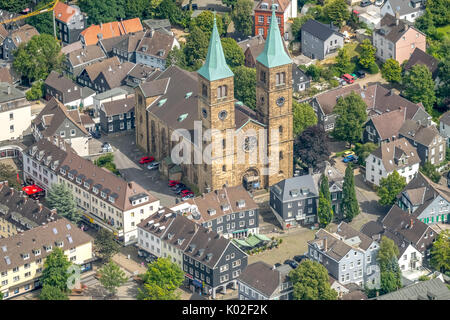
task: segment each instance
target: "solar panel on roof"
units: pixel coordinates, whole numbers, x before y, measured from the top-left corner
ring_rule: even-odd
[[[7,256],[4,257],[7,264],[8,265],[12,264],[11,263],[10,258]]]
[[[58,232],[56,228],[53,228],[53,232],[55,235],[59,233]]]
[[[7,247],[6,246],[2,246],[2,251],[5,252],[7,251]]]
[[[67,224],[66,226],[68,230],[71,230],[71,228],[70,224]]]
[[[69,243],[73,243],[73,240],[71,236],[69,235],[67,236]]]

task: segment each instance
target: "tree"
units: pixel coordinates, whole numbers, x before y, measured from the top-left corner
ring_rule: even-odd
[[[241,33],[245,36],[253,35],[253,18],[252,20],[253,12],[253,1],[249,0],[237,0],[235,5],[231,14],[231,18],[234,24],[235,30]]]
[[[228,66],[232,68],[240,66],[244,64],[244,60],[245,58],[244,54],[242,50],[234,39],[230,38],[222,38],[221,41],[222,46],[225,58]]]
[[[35,27],[40,34],[46,33],[44,34],[54,35],[54,28],[53,21],[52,12],[46,12],[48,13],[39,14],[26,19],[25,22]],[[35,11],[37,11],[45,7],[48,7],[48,4],[52,1],[48,0],[47,1],[43,1],[38,4],[34,10]],[[57,30],[56,31],[58,35],[58,28],[56,25]]]
[[[433,25],[437,27],[442,26],[449,25],[450,23],[450,10],[448,1],[444,0],[428,0],[427,3],[426,9],[429,10],[433,23]]]
[[[254,110],[256,107],[256,102],[255,98],[256,94],[256,69],[243,66],[239,66],[233,69],[234,75],[234,92],[235,98],[243,102],[245,105]]]
[[[191,30],[190,34],[186,38],[186,42],[185,51],[186,61],[189,66],[194,66],[200,68],[204,59],[205,59],[207,54],[209,43],[209,39],[203,31],[199,27],[195,26]]]
[[[427,161],[426,161],[424,165],[420,167],[420,172],[421,172],[426,176],[436,183],[439,183],[441,176],[439,172],[437,170],[435,165],[431,164],[431,162]]]
[[[361,50],[361,51],[359,59],[359,63],[364,69],[368,69],[374,62],[375,64],[375,56],[376,48],[374,47],[369,39],[364,39],[360,46]]]
[[[325,161],[329,160],[330,154],[331,154],[328,145],[328,138],[325,132],[321,126],[315,125],[304,130],[300,136],[295,140],[294,145],[294,153],[295,157],[300,158],[305,167],[310,167],[315,168],[322,164]]]
[[[171,49],[166,60],[166,68],[171,67],[169,66],[175,65],[181,68],[185,69],[187,64],[186,59],[185,53],[184,52],[185,44],[181,42],[180,47],[181,48],[175,47]]]
[[[117,288],[126,283],[128,279],[124,271],[120,269],[118,265],[111,261],[99,270],[100,277],[99,281],[106,290],[113,296],[117,293]]]
[[[19,13],[23,10],[26,9],[29,3],[29,1],[27,0],[0,0],[0,8],[4,10],[15,13]]]
[[[450,270],[450,230],[443,230],[438,236],[436,240],[433,244],[431,251],[431,265],[437,270],[443,273],[447,274]]]
[[[86,13],[88,17],[88,25],[95,24],[105,23],[119,20],[121,18],[126,18],[125,10],[127,8],[125,0],[111,0],[107,1],[101,0],[78,0],[77,4],[80,8],[82,12]]]
[[[435,84],[432,78],[432,75],[428,68],[424,65],[419,64],[413,66],[406,74],[403,79],[403,83],[404,87],[403,95],[408,99],[416,103],[422,102],[422,103],[429,114],[433,114],[433,106],[436,100],[436,97],[434,88]]]
[[[366,111],[367,107],[362,97],[354,92],[347,96],[339,98],[334,109],[337,116],[335,127],[333,135],[336,139],[350,143],[350,145],[357,142],[361,139],[363,131],[363,125],[367,119],[367,113]]]
[[[346,167],[343,188],[342,211],[344,216],[348,221],[352,221],[360,212],[360,209],[356,195],[354,177],[354,173],[351,164]]]
[[[52,35],[42,34],[41,35],[33,36],[30,41],[25,44],[21,44],[13,54],[14,56],[14,61],[13,63],[14,69],[31,82],[38,80],[44,80],[52,70],[60,70],[65,56],[61,52],[61,47],[56,39]]]
[[[401,76],[402,70],[400,65],[397,60],[391,59],[387,59],[385,63],[383,65],[381,71],[383,78],[390,82],[397,82],[397,83],[401,82]]]
[[[205,10],[195,18],[191,20],[190,27],[191,31],[194,27],[199,27],[201,31],[205,33],[207,38],[209,39],[210,38],[214,23],[214,13],[208,10]],[[223,22],[221,18],[221,17],[216,15],[216,24],[219,35],[223,35],[224,33],[223,26]]]
[[[331,288],[329,281],[329,277],[327,269],[318,262],[310,260],[305,260],[300,263],[298,267],[289,273],[289,277],[294,286],[293,296],[295,300],[337,300],[337,292]]]
[[[94,242],[96,250],[98,254],[104,262],[109,262],[112,257],[117,253],[118,253],[120,249],[120,245],[115,241],[113,233],[103,228],[101,228],[98,232],[95,238]]]
[[[107,169],[113,173],[117,175],[120,175],[120,173],[116,166],[114,162],[114,157],[112,153],[110,153],[103,156],[100,156],[96,161],[95,159],[94,164],[100,167],[103,167]]]
[[[18,172],[10,165],[5,163],[0,163],[0,181],[8,181],[8,185],[11,187],[18,189],[20,187],[20,183],[18,181],[17,176]]]
[[[42,272],[42,276],[40,280],[43,286],[50,286],[58,289],[64,293],[68,293],[69,291],[68,285],[70,273],[68,271],[72,263],[68,261],[67,256],[65,256],[63,250],[56,246],[51,253],[47,257],[44,264],[44,268]],[[55,290],[51,290],[52,292]]]
[[[291,26],[291,30],[295,40],[301,41],[301,28],[308,20],[313,18],[312,15],[308,14],[305,15],[300,17],[298,17],[294,18]]]
[[[365,166],[365,159],[375,150],[376,150],[379,146],[371,142],[369,142],[364,144],[358,143],[355,144],[355,153],[358,157],[358,164]]]
[[[156,13],[156,17],[163,19],[169,19],[172,24],[178,25],[184,28],[188,27],[190,23],[190,16],[193,11],[182,11],[180,7],[176,4],[175,0],[162,0],[157,8]]]
[[[38,100],[43,97],[43,88],[44,82],[41,80],[35,81],[32,85],[31,89],[26,92],[26,99],[29,101],[33,101]]]
[[[403,189],[406,185],[406,181],[405,177],[400,176],[399,172],[395,171],[389,175],[385,178],[380,179],[379,187],[377,189],[377,195],[380,197],[379,202],[380,205],[387,206],[393,205],[395,203],[396,197]]]
[[[238,0],[222,0],[222,3],[228,7],[232,7],[232,8],[236,5],[237,1]]]
[[[352,72],[354,68],[354,64],[350,61],[350,58],[346,48],[344,47],[338,50],[338,54],[335,60],[336,62],[333,68],[339,72],[339,74],[351,73]]]
[[[137,298],[140,300],[175,300],[179,298],[175,291],[182,283],[184,279],[184,273],[178,265],[172,262],[171,262],[170,258],[160,258],[154,262],[148,265],[148,269],[142,278],[144,282],[144,286],[143,289],[138,289],[138,294]]]
[[[307,128],[316,125],[318,120],[316,114],[314,110],[309,103],[299,103],[295,100],[293,100],[293,130],[294,136],[298,136]]]
[[[67,293],[61,290],[60,288],[45,284],[42,288],[39,297],[40,300],[69,300]]]
[[[343,22],[347,21],[348,20],[350,16],[350,12],[347,7],[347,4],[345,0],[332,0],[325,4],[323,11],[324,9],[324,16],[337,25],[342,26]]]
[[[306,75],[310,76],[311,77],[313,81],[319,81],[320,79],[322,68],[319,66],[318,66],[311,64],[311,65],[307,67],[306,71]]]
[[[397,290],[401,287],[401,272],[398,263],[399,250],[397,246],[394,241],[390,239],[385,236],[383,236],[380,242],[380,246],[379,250],[377,254],[377,261],[380,268],[381,273],[380,277],[381,285],[381,289],[382,293],[388,293]]]
[[[331,195],[329,189],[329,182],[326,174],[323,174],[321,178],[319,194],[318,211],[318,219],[321,227],[325,227],[332,221],[333,217],[333,212],[331,202]]]
[[[55,208],[58,214],[59,215],[68,219],[75,223],[76,223],[82,218],[78,210],[74,199],[71,191],[66,185],[62,184],[54,184],[48,192],[47,195],[46,200],[50,208]]]

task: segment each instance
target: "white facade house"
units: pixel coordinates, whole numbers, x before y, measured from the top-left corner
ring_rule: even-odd
[[[386,177],[395,171],[396,171],[406,179],[406,183],[409,183],[416,175],[419,169],[420,161],[417,151],[406,139],[402,138],[388,143],[383,144],[366,158],[366,180],[378,186],[381,179]]]
[[[359,18],[360,22],[364,22],[369,28],[373,30],[374,29],[379,27],[380,26],[380,22],[382,18],[382,16],[377,12],[371,10],[371,11],[364,12],[359,14]]]
[[[174,219],[176,215],[168,209],[164,208],[159,208],[158,212],[146,218],[145,220],[138,224],[138,241],[137,243],[138,247],[153,255],[157,257],[162,257],[163,238]]]
[[[99,117],[99,112],[102,104],[104,103],[113,101],[118,100],[125,99],[129,93],[125,90],[121,88],[115,88],[110,90],[97,94],[93,97],[94,115],[95,117]]]
[[[439,130],[441,135],[446,138],[447,143],[447,147],[450,147],[450,111],[448,111],[441,117],[439,125]]]
[[[398,16],[402,20],[406,20],[413,23],[419,17],[425,13],[425,8],[424,1],[420,0],[388,0],[381,6],[380,13],[383,18],[387,14],[394,16]]]
[[[421,268],[422,265],[423,255],[416,249],[410,244],[406,245],[407,244],[401,244],[407,247],[406,248],[401,254],[398,260],[398,262],[400,269],[402,273],[412,272],[416,271]]]

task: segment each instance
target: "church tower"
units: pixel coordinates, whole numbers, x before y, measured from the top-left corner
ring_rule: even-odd
[[[209,129],[218,130],[222,135],[212,135],[211,141],[203,141],[203,151],[210,142],[212,147],[212,164],[207,164],[202,159],[202,164],[197,165],[200,191],[210,191],[219,189],[226,185],[233,185],[233,175],[232,164],[233,152],[226,153],[226,133],[227,129],[235,130],[235,121],[234,74],[228,66],[226,62],[216,24],[216,19],[214,15],[214,23],[205,64],[197,71],[199,87],[198,112],[202,122],[203,135]]]
[[[267,126],[268,134],[267,138],[269,163],[269,173],[266,177],[266,187],[271,186],[286,178],[292,177],[293,173],[293,125],[292,102],[292,61],[285,49],[278,25],[274,6],[272,6],[272,16],[267,38],[263,52],[257,57],[256,70],[257,74],[256,95],[256,106],[258,116],[261,122]],[[274,134],[279,136],[278,140],[272,138]]]

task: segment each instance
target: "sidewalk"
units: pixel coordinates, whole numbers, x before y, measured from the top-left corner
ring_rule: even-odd
[[[135,261],[131,259],[128,259],[126,255],[120,252],[119,253],[112,257],[112,260],[120,266],[132,274],[142,274],[146,272],[147,271],[146,264],[143,266]]]

